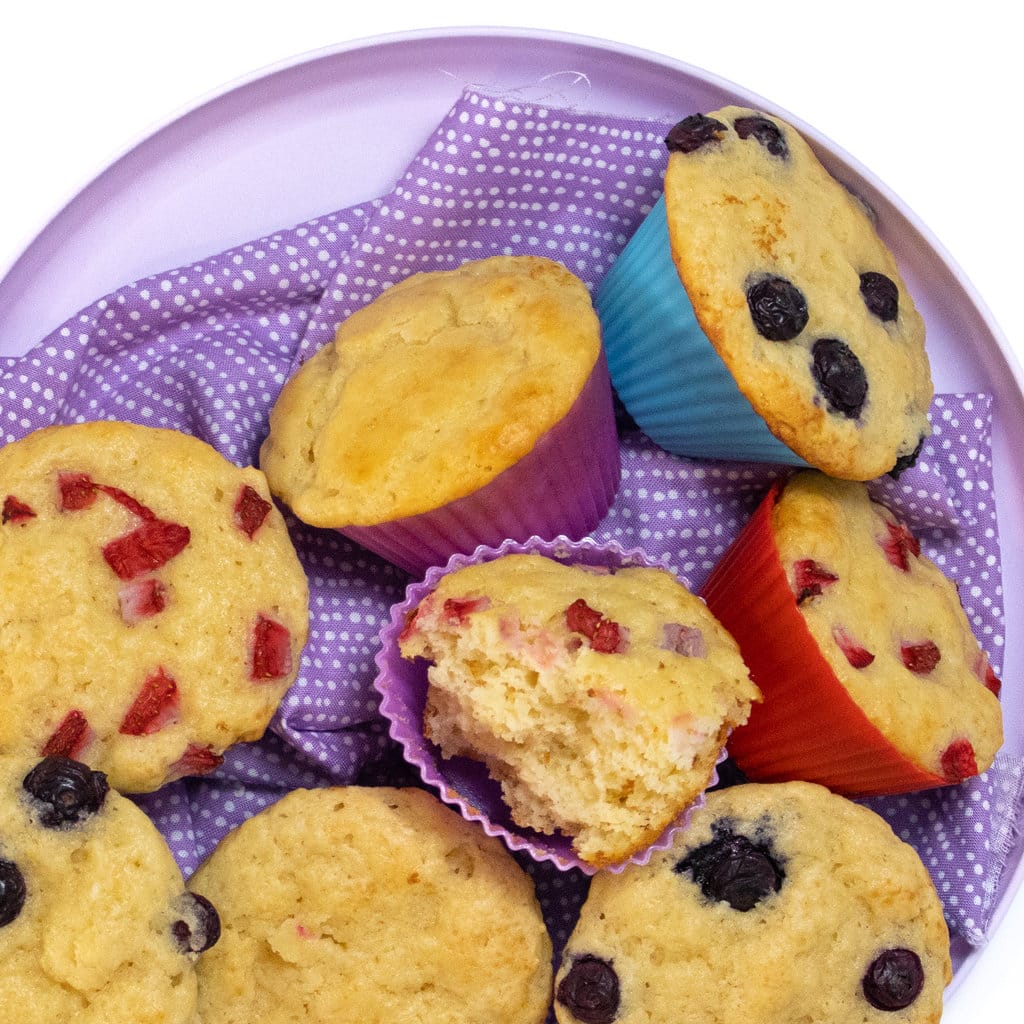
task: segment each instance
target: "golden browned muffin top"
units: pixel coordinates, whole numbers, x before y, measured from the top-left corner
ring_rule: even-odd
[[[342,323],[334,340],[309,359],[286,384],[271,414],[270,433],[261,450],[261,464],[275,493],[288,503],[299,518],[316,526],[335,527],[376,524],[432,510],[478,489],[529,452],[541,436],[565,416],[590,375],[600,352],[600,329],[585,285],[558,263],[534,256],[500,256],[467,263],[454,270],[422,273],[403,280]]]

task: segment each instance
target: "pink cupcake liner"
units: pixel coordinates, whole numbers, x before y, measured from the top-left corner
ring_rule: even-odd
[[[470,554],[456,554],[444,565],[431,566],[423,580],[407,587],[405,600],[394,605],[380,633],[381,645],[375,660],[379,672],[373,684],[382,697],[380,712],[389,721],[389,734],[402,746],[406,760],[418,770],[423,781],[437,790],[441,799],[458,810],[468,820],[478,822],[488,835],[501,838],[512,851],[525,851],[536,861],[549,861],[564,872],[574,868],[590,876],[603,869],[617,874],[630,864],[646,865],[655,851],[670,847],[676,833],[687,826],[692,812],[704,805],[703,793],[674,820],[654,843],[620,863],[600,869],[581,860],[572,849],[571,836],[542,834],[514,823],[498,782],[490,777],[484,764],[464,757],[444,759],[438,747],[424,737],[423,721],[427,692],[427,664],[421,660],[409,661],[401,656],[397,640],[414,608],[437,586],[442,576],[466,566],[512,554],[536,553],[569,564],[615,569],[638,566],[668,569],[667,565],[636,549],[625,549],[613,542],[598,543],[589,538],[575,541],[561,535],[549,541],[534,536],[524,541],[506,540],[497,547],[479,546]],[[713,771],[707,788],[718,783],[717,771]],[[718,759],[720,764],[726,755],[724,749]]]
[[[434,510],[380,524],[342,528],[339,532],[417,577],[431,566],[443,565],[453,553],[470,553],[480,545],[496,546],[504,540],[562,536],[578,539],[590,533],[606,514],[616,496],[621,474],[619,449],[607,363],[603,350],[579,395],[564,418],[542,436],[530,452],[478,490]]]

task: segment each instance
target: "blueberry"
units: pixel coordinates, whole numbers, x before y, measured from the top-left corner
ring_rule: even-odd
[[[669,132],[664,141],[669,152],[691,153],[706,145],[719,142],[721,134],[728,131],[727,126],[718,120],[699,113],[688,116],[676,124]]]
[[[185,954],[199,954],[212,947],[220,939],[221,925],[219,914],[211,902],[199,894],[186,892],[177,903],[176,909],[182,916],[172,924],[172,934],[180,951]]]
[[[588,954],[574,958],[571,968],[558,985],[556,999],[571,1012],[574,1017],[585,1024],[612,1024],[618,1014],[620,999],[619,977],[609,961]]]
[[[845,343],[836,338],[822,338],[815,341],[812,350],[812,373],[819,390],[826,401],[829,411],[841,414],[849,418],[857,418],[862,410],[867,396],[868,386],[865,370],[859,359]]]
[[[92,770],[86,765],[62,756],[50,756],[40,761],[24,778],[23,787],[40,805],[39,821],[44,827],[57,829],[77,824],[98,811],[103,803],[109,788],[104,773]]]
[[[21,912],[26,898],[26,887],[23,875],[16,864],[8,860],[0,858],[0,927],[6,926],[15,920]]]
[[[780,890],[785,874],[777,860],[765,845],[756,844],[745,836],[736,834],[726,828],[719,828],[710,842],[693,850],[674,867],[677,873],[689,872],[705,897],[716,902],[726,901],[735,910],[747,912],[771,894]]]
[[[879,272],[870,271],[860,274],[860,292],[869,311],[884,322],[897,320],[899,295],[897,285],[887,276]]]
[[[915,464],[919,456],[926,438],[921,435],[917,444],[912,452],[908,454],[898,456],[895,464],[888,474],[894,479],[898,479],[903,472]]]
[[[788,341],[796,337],[808,323],[808,309],[803,293],[787,279],[777,276],[766,276],[748,284],[746,292],[747,302],[755,328],[762,337],[772,341]]]
[[[750,115],[739,118],[734,121],[734,127],[738,135],[742,139],[752,138],[763,146],[771,155],[784,159],[788,159],[789,153],[787,142],[781,130],[775,122],[761,115]]]
[[[862,980],[862,988],[866,999],[875,1008],[886,1011],[894,1011],[906,1008],[918,997],[924,984],[924,972],[919,956],[910,949],[896,947],[887,949],[880,953],[870,965]]]

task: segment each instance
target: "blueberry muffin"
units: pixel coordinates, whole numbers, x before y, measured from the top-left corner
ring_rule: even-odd
[[[140,809],[108,787],[103,775],[76,761],[53,756],[37,762],[0,756],[0,1001],[5,1020],[33,1024],[73,1021],[77,1024],[195,1024],[197,998],[196,961],[217,939],[219,927],[216,911],[207,899],[189,892],[163,838]]]
[[[297,673],[308,627],[308,585],[284,524],[260,471],[233,466],[206,443],[177,432],[114,421],[45,428],[0,449],[0,592],[5,610],[0,631],[0,750],[75,757],[104,772],[115,789],[128,792],[151,791],[171,779],[212,771],[232,742],[258,739]]]
[[[926,415],[933,391],[924,345],[924,325],[888,248],[883,244],[862,205],[827,172],[797,130],[781,120],[753,110],[729,106],[709,115],[695,115],[678,123],[665,139],[670,155],[665,177],[665,197],[673,258],[701,326],[747,396],[778,437],[818,468],[837,476],[869,480],[911,459],[929,429]]]
[[[912,465],[930,428],[927,415],[933,391],[923,323],[894,259],[863,204],[831,176],[793,125],[756,110],[730,106],[712,113],[687,116],[668,132],[663,202],[649,216],[601,286],[598,301],[615,389],[639,424],[658,443],[679,454],[809,464],[837,477],[865,480]]]
[[[730,740],[730,753],[749,776],[762,782],[801,777],[854,796],[912,790],[958,782],[989,768],[1003,740],[1000,683],[971,629],[954,584],[923,552],[915,535],[887,508],[872,499],[865,484],[831,479],[816,471],[803,471],[772,492],[708,582],[703,595],[736,638],[765,700]]]
[[[511,554],[448,571],[416,608],[398,641],[403,656],[428,661],[424,731],[446,757],[468,757],[483,762],[500,784],[515,824],[541,832],[567,834],[579,859],[596,868],[616,864],[648,846],[703,792],[731,727],[744,721],[757,694],[734,642],[701,602],[666,569],[641,567],[600,570],[535,554]]]
[[[933,1024],[941,1018],[943,990],[952,977],[947,927],[933,883],[913,848],[899,840],[884,821],[869,810],[813,784],[795,782],[775,785],[748,784],[713,792],[669,851],[659,851],[648,865],[596,876],[564,953],[556,981],[555,1011],[560,1024],[630,1024],[653,1021],[700,1022],[704,1024],[792,1024],[795,1020],[835,1024],[879,1024],[895,1020],[916,1024]]]
[[[267,1018],[275,1024],[391,1023],[397,1020],[453,1024],[500,1020],[515,1024],[541,1024],[550,1005],[551,947],[531,882],[502,846],[420,789],[337,787],[314,790],[295,790],[226,836],[189,882],[217,905],[222,921],[222,938],[199,964],[200,1018],[204,1024],[246,1024]]]
[[[260,463],[273,489],[305,523],[338,530],[415,574],[453,554],[510,537],[588,534],[608,508],[618,483],[619,467],[613,408],[597,318],[585,285],[557,262],[534,256],[499,256],[465,263],[455,270],[415,273],[342,322],[335,339],[306,361],[285,385],[270,415],[270,432],[261,449]]]

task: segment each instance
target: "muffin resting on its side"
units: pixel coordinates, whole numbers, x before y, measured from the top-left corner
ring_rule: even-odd
[[[734,642],[701,602],[665,569],[639,568],[600,571],[532,554],[514,554],[460,568],[441,577],[438,586],[420,604],[399,639],[403,656],[430,661],[424,730],[447,757],[466,756],[483,762],[500,784],[515,823],[542,832],[560,832],[573,838],[573,848],[583,861],[599,867],[618,863],[650,844],[704,791],[730,728],[746,719],[751,701],[758,697]]]
[[[3,1019],[14,1024],[51,1024],[67,1021],[83,1024],[195,1024],[197,1000],[196,960],[217,940],[220,922],[210,901],[189,893],[164,839],[140,808],[108,787],[105,777],[79,762],[57,756],[38,760],[0,756],[0,993]]]
[[[955,586],[921,550],[920,542],[890,510],[872,500],[866,486],[807,471],[792,476],[779,493],[774,489],[708,580],[703,596],[735,636],[765,699],[730,742],[730,753],[748,776],[761,782],[803,777],[852,796],[914,790],[958,782],[990,767],[1003,739],[999,682],[973,633]]]
[[[499,256],[465,263],[454,270],[420,273],[399,282],[340,324],[335,339],[306,361],[284,387],[272,411],[260,462],[274,490],[305,523],[334,528],[414,573],[445,562],[452,553],[531,534],[584,536],[608,509],[619,480],[619,458],[611,393],[596,314],[585,285],[557,262],[534,256]]]
[[[627,408],[653,441],[681,455],[809,464],[837,477],[865,480],[912,465],[930,428],[927,416],[933,391],[923,323],[894,258],[863,204],[832,176],[797,129],[781,119],[756,110],[731,106],[685,117],[668,132],[664,195],[611,269],[597,296],[614,386]]]
[[[199,1016],[204,1024],[250,1024],[261,1019],[281,1024],[390,1024],[396,1021],[469,1024],[500,1020],[509,1024],[541,1024],[550,1004],[552,950],[531,881],[499,841],[483,834],[422,789],[335,787],[291,792],[226,836],[189,882],[218,906],[222,921],[222,940],[202,958],[199,969]]]
[[[651,1021],[699,1021],[703,1024],[788,1024],[801,1020],[837,1024],[936,1024],[941,1018],[943,990],[953,976],[942,906],[929,875],[914,849],[897,838],[886,822],[871,811],[815,785],[795,782],[775,785],[743,785],[711,793],[685,832],[677,833],[673,849],[659,851],[647,866],[629,866],[620,876],[602,872],[593,881],[575,929],[566,946],[556,981],[555,1011],[560,1024],[646,1024]]]

